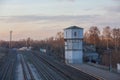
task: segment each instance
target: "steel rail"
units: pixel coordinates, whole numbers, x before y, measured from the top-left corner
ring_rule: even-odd
[[[65,75],[70,77],[75,80],[82,78],[80,79],[84,80],[100,80],[95,77],[90,75],[83,72],[78,71],[78,70],[64,64],[53,61],[53,59],[51,59],[51,58],[47,56],[42,54],[41,55],[39,54],[35,54],[35,53],[33,54],[37,56],[35,57],[39,57],[40,60],[40,58],[43,59],[45,61],[47,61],[45,62],[52,66],[59,71]]]
[[[56,78],[48,71],[48,68],[45,68],[45,65],[42,64],[42,63],[39,61],[39,59],[37,59],[33,54],[31,58],[32,60],[31,61],[35,66],[37,70],[40,72],[40,75],[42,74],[43,77],[42,77],[44,80],[56,80]],[[30,56],[29,56],[30,57]],[[42,65],[41,64],[42,64]]]

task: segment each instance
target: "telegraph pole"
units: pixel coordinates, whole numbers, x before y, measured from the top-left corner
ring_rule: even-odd
[[[12,47],[12,33],[13,31],[11,29],[10,34],[10,38],[9,45],[9,49],[13,48]]]
[[[110,59],[109,68],[110,73],[112,70],[112,55],[111,51],[109,51],[109,56],[110,58],[109,61]]]
[[[110,49],[109,48],[109,38],[107,38],[107,51],[109,55],[109,70],[111,73],[112,69],[112,54]]]

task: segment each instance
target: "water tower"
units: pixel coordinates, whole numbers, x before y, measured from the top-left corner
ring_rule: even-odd
[[[78,64],[83,62],[83,44],[82,46],[83,42],[83,28],[81,28],[76,26],[72,26],[64,29],[64,33],[65,47],[65,59],[66,63],[77,63]]]

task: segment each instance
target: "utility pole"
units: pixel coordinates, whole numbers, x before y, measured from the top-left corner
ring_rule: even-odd
[[[112,54],[110,49],[109,48],[109,38],[107,38],[107,51],[109,55],[109,70],[111,73],[112,69]]]
[[[106,42],[107,46],[107,52],[109,55],[109,70],[111,73],[112,69],[112,54],[110,49],[109,48],[109,38],[108,37],[106,38],[107,44]]]
[[[10,34],[10,38],[9,45],[9,49],[13,48],[12,47],[12,33],[13,31],[11,29]]]
[[[109,50],[109,38],[107,38],[107,50]]]
[[[111,51],[109,51],[109,56],[110,58],[109,61],[110,59],[109,68],[110,73],[112,70],[112,55]]]
[[[117,37],[115,37],[115,52],[117,52]]]
[[[26,41],[26,47],[28,47],[28,40],[26,38],[25,43]]]

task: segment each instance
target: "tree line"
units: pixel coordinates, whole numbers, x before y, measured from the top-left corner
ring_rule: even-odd
[[[120,28],[114,28],[112,29],[108,26],[102,29],[104,30],[101,31],[97,28],[99,27],[93,26],[89,28],[89,30],[85,32],[84,37],[84,42],[88,44],[93,44],[93,45],[97,47],[95,48],[102,48],[103,50],[108,49],[112,49],[119,50],[120,48]]]
[[[100,58],[101,56],[101,60],[100,64],[102,64],[108,66],[110,65],[110,54],[112,57],[111,59],[112,63],[112,67],[116,67],[117,63],[120,63],[120,28],[112,28],[108,26],[104,27],[103,30],[100,30],[97,26],[93,26],[89,28],[84,34],[84,41],[85,45],[94,45],[96,49],[96,50],[99,54]]]
[[[94,45],[96,49],[96,50],[99,54],[100,56],[108,51],[111,51],[111,53],[115,54],[113,58],[118,57],[119,60],[114,61],[117,63],[119,62],[120,64],[120,28],[112,28],[108,26],[104,27],[101,31],[97,26],[93,26],[88,29],[88,30],[84,32],[84,37],[83,41],[84,41],[83,45]],[[46,54],[52,55],[58,58],[59,59],[60,57],[60,60],[64,60],[64,37],[63,32],[58,32],[55,37],[51,37],[44,40],[34,40],[30,38],[25,39],[17,41],[12,41],[12,48],[17,48],[26,47],[24,46],[28,47],[31,46],[33,50],[40,50],[40,48],[45,49],[47,50]],[[0,41],[0,45],[1,47],[5,47],[9,48],[9,41]]]
[[[28,47],[32,47],[32,50],[35,50],[40,51],[40,47],[42,49],[46,49],[47,52],[45,52],[49,55],[51,55],[60,60],[64,61],[64,39],[63,32],[58,32],[55,37],[50,37],[44,40],[33,40],[32,38],[28,37],[27,39],[23,39],[18,41],[11,41],[11,47],[14,48]],[[9,48],[9,44],[10,42],[9,41],[5,41],[1,40],[0,42],[0,46],[2,47]]]

